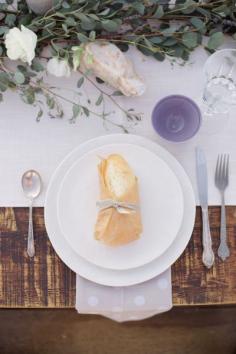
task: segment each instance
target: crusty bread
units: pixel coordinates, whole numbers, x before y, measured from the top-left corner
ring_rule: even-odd
[[[106,160],[105,159],[106,163],[104,173],[105,184],[115,198],[122,198],[132,187],[136,182],[136,178],[132,170],[126,161],[122,156],[117,154],[110,155]]]
[[[100,186],[100,196],[101,200],[108,199],[112,199],[117,201],[131,203],[139,205],[138,181],[131,168],[123,157],[117,154],[113,154],[102,160],[98,167]],[[95,228],[95,239],[99,240],[109,246],[120,246],[138,239],[142,231],[142,225],[140,211],[128,214],[121,214],[114,208],[108,208],[99,211]]]

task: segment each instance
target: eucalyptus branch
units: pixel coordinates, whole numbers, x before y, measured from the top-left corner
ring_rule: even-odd
[[[135,120],[140,120],[141,116],[141,115],[137,113],[133,113],[125,109],[116,101],[112,95],[103,90],[87,75],[80,70],[79,69],[80,74],[86,78],[92,85],[112,102],[115,106],[119,108],[119,110],[123,112],[126,117],[129,117],[134,119]]]
[[[102,119],[112,125],[121,129],[125,132],[128,130],[123,125],[119,124],[118,124],[108,119],[104,113],[101,114],[96,112],[93,110],[92,110],[87,106],[81,105],[81,104],[68,98],[57,93],[48,87],[44,85],[40,85],[33,81],[31,81],[31,83],[34,87],[42,89],[44,92],[49,93],[54,96],[61,99],[63,101],[69,103],[74,106],[79,106],[83,109],[85,110],[89,110],[90,113]],[[54,87],[54,89],[58,89],[56,88]]]
[[[204,46],[209,52],[213,52],[223,44],[225,33],[236,39],[236,13],[235,0],[213,0],[203,1],[193,0],[177,1],[176,4],[170,6],[166,0],[151,1],[147,0],[124,0],[120,1],[106,0],[62,0],[54,2],[54,6],[42,15],[37,15],[29,9],[25,0],[18,0],[18,10],[13,7],[10,0],[5,4],[0,4],[0,59],[9,55],[11,60],[16,58],[19,52],[19,59],[30,64],[35,51],[40,58],[45,47],[51,47],[53,59],[51,63],[64,66],[64,72],[69,73],[73,67],[78,67],[80,59],[80,50],[85,50],[88,43],[95,41],[106,41],[114,44],[124,51],[133,46],[145,55],[160,61],[177,58],[180,63],[187,61],[191,52],[198,46]],[[4,92],[8,89],[16,90],[25,102],[33,105],[39,109],[37,120],[42,116],[43,104],[38,95],[43,95],[50,114],[53,109],[59,117],[64,113],[59,101],[67,102],[72,105],[73,116],[72,121],[82,114],[89,115],[90,112],[97,117],[126,131],[126,127],[113,122],[105,111],[105,99],[109,101],[126,116],[127,120],[138,121],[141,117],[131,109],[126,110],[112,94],[107,92],[89,76],[84,73],[80,72],[84,79],[94,86],[100,95],[94,106],[102,104],[102,113],[98,113],[90,104],[81,104],[80,100],[71,99],[58,92],[59,88],[51,87],[43,81],[43,76],[36,73],[45,71],[45,67],[34,58],[32,66],[26,64],[18,65],[15,71],[10,70],[4,65],[4,58],[0,64],[0,100],[2,100]],[[23,32],[28,30],[28,36],[32,35],[32,43],[36,42],[36,48],[28,48],[29,43],[25,41]],[[7,50],[7,44],[8,31],[14,42],[8,41],[11,48]],[[79,58],[74,58],[73,45],[78,49]],[[208,35],[208,42],[205,41],[204,37]],[[14,47],[15,41],[19,49]],[[29,34],[32,30],[35,34]]]
[[[31,78],[29,85],[34,88],[40,90],[55,97],[60,99],[65,102],[69,103],[73,106],[79,106],[82,110],[87,111],[95,116],[112,125],[119,128],[125,132],[127,132],[127,128],[123,125],[115,122],[107,118],[108,113],[107,115],[104,111],[101,113],[99,113],[93,110],[92,110],[86,106],[81,104],[58,93],[53,90],[58,89],[60,88],[55,87],[51,88],[47,86],[46,85],[32,79]],[[11,78],[15,85],[15,88],[21,92],[21,93],[24,92],[24,85],[22,85],[18,84],[13,75],[14,75],[14,71],[7,68],[3,62],[1,62],[0,65],[1,71],[7,73],[5,74],[11,75]],[[125,110],[117,104],[117,106],[119,106],[121,110],[125,112]],[[97,86],[96,88],[100,91],[101,91]],[[115,99],[112,103],[116,103]],[[73,92],[75,92],[74,89]]]

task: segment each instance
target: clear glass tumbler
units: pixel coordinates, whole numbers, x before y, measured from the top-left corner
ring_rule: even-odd
[[[204,68],[205,80],[203,92],[203,100],[202,111],[205,123],[211,126],[208,133],[212,132],[212,127],[217,132],[223,130],[228,121],[229,113],[231,107],[236,104],[236,49],[224,49],[217,51],[208,58],[205,64]]]

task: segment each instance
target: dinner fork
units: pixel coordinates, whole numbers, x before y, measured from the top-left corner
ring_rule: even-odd
[[[230,254],[229,248],[227,244],[226,218],[225,201],[225,189],[227,188],[229,181],[229,155],[227,154],[220,154],[222,155],[218,155],[215,174],[215,184],[218,189],[219,189],[221,197],[221,215],[220,238],[220,245],[218,249],[218,256],[224,261]]]

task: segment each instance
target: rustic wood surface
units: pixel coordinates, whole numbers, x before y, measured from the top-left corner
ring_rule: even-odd
[[[127,322],[122,324],[110,320],[101,316],[83,315],[78,315],[74,309],[63,309],[59,310],[51,309],[12,310],[0,309],[0,354],[135,354],[236,354],[236,306],[229,306],[191,307],[176,307],[172,310],[142,321]]]
[[[75,301],[75,274],[64,265],[52,248],[45,229],[43,213],[43,208],[34,208],[34,220],[36,255],[33,260],[28,257],[26,253],[28,222],[28,208],[0,208],[0,307],[5,308],[27,307],[36,308],[61,308],[74,307]],[[172,267],[173,299],[174,305],[195,305],[226,304],[236,304],[236,207],[227,207],[227,226],[231,256],[223,263],[216,255],[216,261],[214,267],[208,271],[203,265],[201,259],[202,248],[201,239],[201,218],[199,208],[197,208],[196,222],[193,234],[188,246],[177,262]],[[215,253],[219,244],[220,207],[210,207],[210,221],[213,240],[213,246]]]

